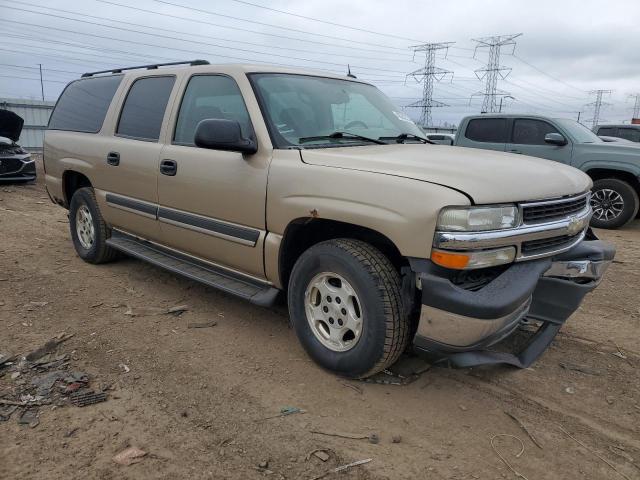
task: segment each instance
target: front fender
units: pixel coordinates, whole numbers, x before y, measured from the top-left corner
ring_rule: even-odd
[[[290,222],[303,217],[328,219],[356,225],[376,231],[391,240],[403,256],[425,258],[430,256],[433,237],[439,212],[442,207],[450,205],[469,205],[470,201],[465,195],[449,188],[422,181],[389,175],[301,163],[298,152],[292,151],[278,151],[271,163],[267,196],[267,229],[277,235],[283,235]]]

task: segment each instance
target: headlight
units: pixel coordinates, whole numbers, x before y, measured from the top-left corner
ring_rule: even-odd
[[[437,226],[437,230],[442,231],[470,231],[468,232],[506,229],[516,227],[519,223],[518,208],[514,205],[499,205],[497,206],[459,207],[447,207],[441,210],[438,220]]]

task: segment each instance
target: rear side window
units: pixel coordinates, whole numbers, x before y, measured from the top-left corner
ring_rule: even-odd
[[[492,143],[506,143],[507,139],[507,120],[498,118],[488,118],[484,119],[474,119],[470,121],[466,129],[465,135],[468,139],[479,142]]]
[[[516,144],[535,145],[546,145],[544,139],[547,134],[552,133],[560,133],[552,125],[544,121],[532,119],[516,119],[514,123],[513,138],[512,143]]]
[[[48,129],[96,133],[101,129],[109,106],[122,79],[122,75],[83,79],[72,82],[66,87],[58,101],[49,121]]]
[[[195,129],[199,122],[205,119],[223,119],[239,121],[243,137],[251,137],[253,133],[248,112],[241,93],[235,81],[228,77],[220,75],[195,75],[189,81],[179,110],[174,137],[174,143],[184,145],[194,145]]]
[[[614,127],[602,127],[598,129],[598,135],[607,136],[616,136],[617,132],[615,131],[618,130]]]
[[[619,128],[619,135],[621,138],[635,142],[640,142],[640,129],[626,128]]]
[[[176,78],[172,76],[152,77],[138,79],[132,85],[127,95],[121,112],[116,134],[136,139],[155,141],[158,140],[168,100]]]

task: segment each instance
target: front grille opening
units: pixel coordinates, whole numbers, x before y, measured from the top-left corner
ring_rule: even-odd
[[[565,246],[569,245],[579,238],[580,234],[575,235],[566,235],[536,240],[527,241],[522,243],[521,248],[522,254],[527,255],[542,253],[547,251],[560,249]]]
[[[10,173],[15,172],[21,169],[23,165],[23,163],[21,160],[13,158],[2,158],[0,161],[0,174]]]
[[[540,205],[523,207],[523,219],[525,223],[534,223],[564,218],[570,215],[578,213],[586,209],[587,205],[587,196],[581,198],[569,201],[565,201],[551,202]]]

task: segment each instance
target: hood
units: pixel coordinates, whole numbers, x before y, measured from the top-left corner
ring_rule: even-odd
[[[301,150],[302,160],[309,164],[358,170],[397,176],[443,185],[466,193],[476,204],[500,203],[555,198],[587,191],[591,185],[591,179],[579,170],[556,162],[515,154],[468,148],[423,144],[399,144],[395,145],[306,149]]]
[[[14,142],[17,142],[20,136],[24,122],[24,120],[18,115],[8,110],[0,109],[0,137],[4,137],[8,138]]]

